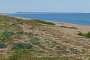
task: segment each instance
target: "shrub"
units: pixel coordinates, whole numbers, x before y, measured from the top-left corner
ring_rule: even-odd
[[[43,21],[38,19],[34,19],[34,21],[45,24],[51,25],[55,25],[55,24],[51,22]]]
[[[40,44],[39,40],[41,39],[34,37],[30,40],[31,43],[36,45]]]
[[[11,35],[12,37],[13,33],[14,32],[0,32],[0,41],[4,41],[4,42],[10,38]]]
[[[16,34],[24,34],[24,32],[16,32]]]
[[[31,49],[32,47],[32,45],[28,43],[15,43],[13,49]]]
[[[80,32],[79,34],[78,32],[78,35],[83,36],[90,38],[90,32],[84,33]]]
[[[90,38],[90,32],[89,32],[84,35],[89,38]]]
[[[6,48],[6,45],[5,44],[0,42],[0,48]]]

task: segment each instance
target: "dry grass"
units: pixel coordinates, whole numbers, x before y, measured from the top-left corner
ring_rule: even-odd
[[[3,48],[7,49],[5,52],[4,56],[2,56],[0,56],[0,58],[1,60],[5,60],[5,57],[3,57],[6,56],[6,60],[89,60],[90,48],[90,39],[77,35],[78,31],[77,27],[69,26],[57,26],[54,24],[53,23],[39,20],[25,20],[14,18],[15,17],[0,16],[0,29],[1,27],[0,32],[1,32],[0,43],[1,41],[7,46]],[[16,46],[16,45],[14,44],[18,44],[17,47],[20,49],[14,48],[14,49],[12,48]],[[24,51],[22,50],[21,52],[21,49],[24,49]],[[3,35],[3,40],[2,38]],[[20,44],[23,43],[25,44]],[[30,47],[31,45],[31,49]]]

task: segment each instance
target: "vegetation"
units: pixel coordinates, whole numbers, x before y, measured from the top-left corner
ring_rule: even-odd
[[[24,55],[23,56],[19,56],[17,55],[17,57],[15,55],[14,58],[12,58],[8,60],[75,60],[71,58],[68,58],[68,57],[33,57],[31,56],[31,57],[29,57],[27,56],[27,57]],[[15,57],[16,57],[16,58]],[[17,58],[18,57],[18,58]],[[25,57],[26,57],[26,58]]]
[[[84,35],[89,38],[90,38],[90,32],[89,32]]]
[[[80,32],[79,34],[78,32],[78,35],[88,37],[86,38],[90,38],[90,32],[84,33]]]
[[[31,49],[32,47],[32,45],[28,43],[15,43],[13,49]]]
[[[0,41],[2,42],[6,42],[13,34],[13,32],[9,32],[5,31],[6,32],[0,32]]]
[[[54,23],[45,21],[40,20],[36,19],[33,20],[39,23],[50,25],[56,25]]]
[[[25,49],[17,49],[19,50],[14,50],[16,51],[12,54],[14,55],[12,55],[7,59],[10,60],[24,60],[27,59],[25,60],[29,59],[26,57],[31,56],[30,51]]]
[[[35,19],[30,20],[18,19],[14,17],[2,16],[0,16],[0,60],[88,60],[89,57],[90,59],[90,56],[86,56],[90,54],[90,39],[87,39],[90,38],[90,32],[86,33],[82,33],[81,31],[78,35],[81,35],[77,36],[73,34],[75,30],[75,34],[76,32],[77,33],[77,29],[72,27],[69,27],[74,29],[64,28],[63,28],[59,26],[54,26],[55,24],[51,22],[44,21]],[[81,37],[80,36],[81,36],[85,36],[83,38]],[[88,38],[84,38],[87,37],[88,37]]]
[[[6,48],[7,46],[6,47],[5,43],[0,42],[0,48]]]
[[[31,43],[36,45],[40,44],[40,39],[35,37],[33,37],[30,41]]]

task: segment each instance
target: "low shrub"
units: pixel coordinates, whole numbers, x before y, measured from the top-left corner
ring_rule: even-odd
[[[88,37],[86,38],[90,38],[90,32],[85,33],[79,32],[78,35]]]
[[[32,47],[32,45],[28,43],[15,43],[13,47],[13,49],[31,49]]]
[[[90,38],[90,32],[89,32],[84,35],[89,38]]]
[[[52,25],[56,25],[54,23],[41,20],[37,19],[34,19],[34,21],[45,24]]]
[[[40,39],[35,37],[31,37],[33,38],[30,40],[31,43],[36,45],[40,44],[40,40],[39,42]]]
[[[16,32],[16,34],[24,34],[24,32]]]
[[[14,33],[12,32],[0,32],[0,41],[3,42],[7,41]]]
[[[0,48],[6,48],[6,47],[5,43],[1,43],[0,41]]]

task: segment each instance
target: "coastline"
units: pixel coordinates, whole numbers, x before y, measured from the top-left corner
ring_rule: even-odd
[[[52,22],[52,23],[55,23],[56,26],[63,26],[63,27],[72,28],[73,27],[73,28],[78,28],[78,31],[81,31],[81,32],[90,32],[90,25],[81,25],[81,24],[67,23],[67,22],[56,22],[56,21],[42,20],[41,18],[40,20],[42,20],[42,21]],[[35,20],[31,18],[23,18],[23,17],[10,16],[10,17],[14,17],[14,18],[22,19],[22,20]],[[39,20],[38,18],[37,20]],[[8,15],[9,16],[9,15]]]

